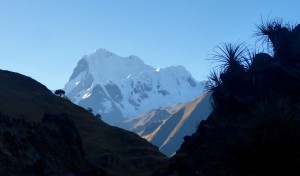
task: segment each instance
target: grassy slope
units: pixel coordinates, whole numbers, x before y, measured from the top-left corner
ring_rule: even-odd
[[[44,86],[32,79],[19,74],[0,70],[0,113],[18,118],[23,118],[28,121],[39,122],[45,112],[53,114],[65,113],[74,121],[79,132],[82,138],[84,151],[88,160],[98,166],[100,165],[110,173],[118,175],[122,172],[122,175],[147,175],[151,174],[153,170],[163,162],[166,162],[166,158],[152,145],[145,140],[139,137],[135,134],[115,127],[110,126],[98,119],[94,118],[82,108],[73,104],[70,102],[54,95]]]

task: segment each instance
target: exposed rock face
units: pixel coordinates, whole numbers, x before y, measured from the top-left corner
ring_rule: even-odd
[[[68,174],[79,175],[118,175],[131,176],[150,175],[161,165],[167,162],[167,158],[159,152],[157,148],[135,134],[115,127],[111,127],[82,108],[63,98],[54,95],[44,86],[34,80],[23,75],[7,71],[0,70],[0,111],[5,117],[1,116],[0,123],[0,136],[2,143],[0,160],[1,166],[0,171],[5,175],[16,175],[23,172],[34,175]],[[27,166],[33,168],[28,170]]]
[[[170,106],[177,103],[185,103],[197,97],[203,90],[203,86],[193,78],[191,74],[182,66],[172,66],[165,68],[156,69],[146,64],[139,58],[135,56],[121,57],[103,49],[99,49],[93,53],[85,56],[79,61],[72,74],[69,81],[65,87],[66,94],[74,103],[86,108],[91,107],[96,115],[96,113],[102,114],[102,120],[111,124],[127,119],[133,118],[147,111],[164,107]]]

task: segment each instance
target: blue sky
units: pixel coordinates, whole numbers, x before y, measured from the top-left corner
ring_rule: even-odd
[[[163,67],[171,65],[183,65],[198,80],[205,80],[212,66],[207,59],[212,51],[219,43],[243,41],[253,44],[254,39],[252,35],[256,30],[256,25],[261,23],[261,19],[267,19],[280,18],[289,22],[295,23],[300,21],[300,1],[294,0],[267,0],[263,1],[253,0],[249,1],[231,0],[224,1],[210,0],[25,0],[0,0],[0,69],[15,71],[29,76],[37,80],[51,89],[63,88],[77,63],[83,55],[92,53],[95,49],[104,48],[121,56],[135,55],[143,59],[145,63],[154,67]]]

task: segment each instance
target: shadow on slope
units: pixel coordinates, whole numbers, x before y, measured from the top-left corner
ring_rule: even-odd
[[[87,161],[93,165],[106,171],[107,175],[149,175],[161,164],[166,162],[166,157],[159,153],[158,149],[137,135],[118,128],[109,126],[97,118],[95,118],[84,109],[71,103],[69,101],[54,95],[44,86],[32,79],[16,73],[0,70],[0,112],[6,116],[12,117],[18,119],[23,119],[29,123],[41,123],[45,113],[56,114],[64,114],[73,121],[82,141],[83,152]]]
[[[197,130],[197,126],[201,120],[205,120],[211,112],[211,108],[210,101],[211,93],[204,93],[195,99],[185,104],[181,104],[161,109],[154,110],[143,114],[136,118],[132,119],[119,123],[114,124],[122,128],[129,130],[138,134],[159,148],[161,152],[170,157],[179,149],[186,135],[190,135]]]

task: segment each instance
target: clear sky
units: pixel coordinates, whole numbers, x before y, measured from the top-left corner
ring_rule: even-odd
[[[256,25],[261,23],[261,19],[268,19],[279,18],[292,23],[300,22],[300,0],[225,0],[99,0],[0,0],[0,69],[15,71],[34,78],[51,89],[63,88],[77,63],[82,56],[91,53],[96,49],[103,48],[121,56],[135,55],[143,59],[145,63],[154,67],[163,67],[171,65],[183,65],[198,80],[205,80],[208,74],[212,64],[206,59],[215,46],[223,42],[230,42],[245,41],[250,43],[254,40],[252,35],[256,30]]]

